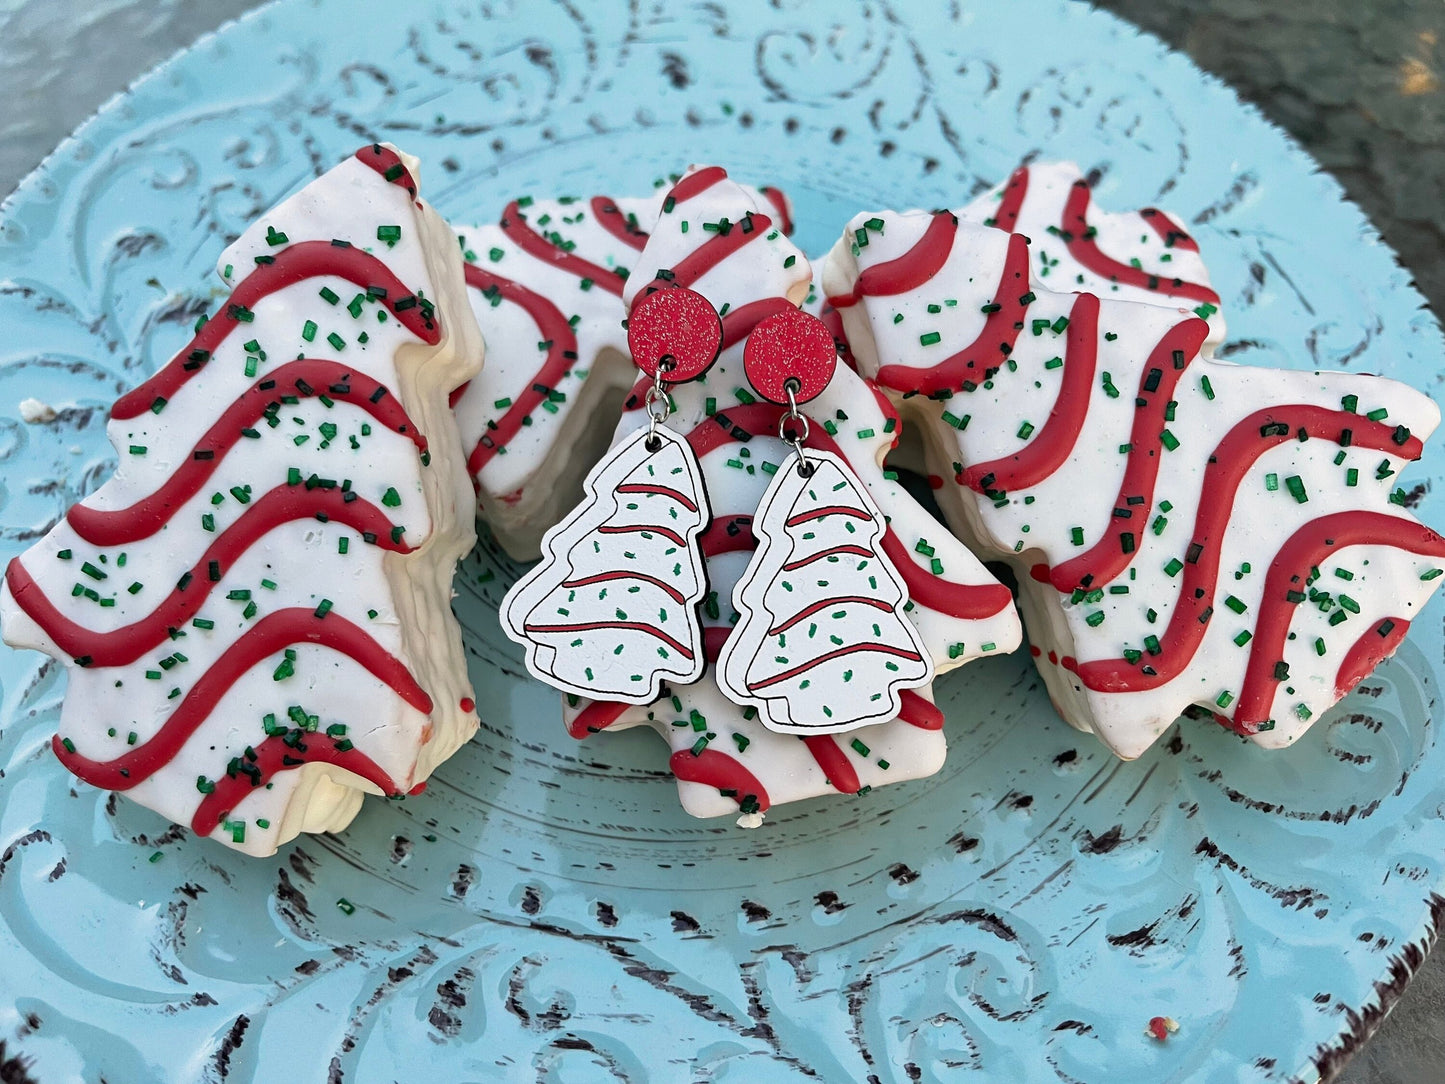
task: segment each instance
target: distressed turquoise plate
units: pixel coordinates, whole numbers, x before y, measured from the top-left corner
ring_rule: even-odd
[[[303,840],[269,861],[237,856],[68,777],[48,751],[64,680],[36,654],[0,652],[0,1033],[40,1082],[741,1081],[1266,1081],[1325,1076],[1373,1028],[1418,965],[1441,916],[1445,757],[1435,720],[1443,646],[1439,604],[1417,620],[1401,652],[1288,753],[1266,754],[1209,725],[1184,723],[1137,763],[1121,764],[1055,719],[1024,655],[977,663],[939,683],[952,752],[935,779],[778,809],[757,832],[687,818],[677,807],[663,747],[645,732],[574,741],[563,733],[554,694],[527,679],[495,620],[496,603],[518,570],[484,542],[465,567],[458,601],[485,720],[481,734],[413,801],[372,801],[347,833]],[[856,208],[956,205],[1028,155],[1069,156],[1100,172],[1099,201],[1117,209],[1158,202],[1182,215],[1206,252],[1231,318],[1227,354],[1243,362],[1385,371],[1432,391],[1445,370],[1440,331],[1388,251],[1330,178],[1230,92],[1115,19],[1063,0],[623,2],[369,3],[283,0],[187,50],[108,106],[20,187],[0,224],[0,512],[7,560],[111,470],[105,407],[176,349],[216,297],[215,256],[251,217],[366,140],[391,139],[424,158],[424,191],[459,220],[489,218],[514,192],[648,191],[654,177],[700,159],[781,184],[795,197],[804,247],[821,252]],[[1445,451],[1437,437],[1406,486],[1435,524]],[[17,404],[32,395],[60,409],[53,422],[21,423]],[[1180,1021],[1166,1043],[1144,1036],[1155,1014]]]

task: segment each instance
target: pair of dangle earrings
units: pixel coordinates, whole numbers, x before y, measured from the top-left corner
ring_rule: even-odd
[[[752,525],[758,546],[732,593],[735,622],[715,661],[715,680],[728,699],[756,710],[769,730],[802,734],[840,732],[888,720],[898,713],[898,691],[926,684],[934,676],[931,658],[905,611],[907,588],[880,548],[887,521],[850,466],[822,434],[813,442],[809,419],[799,408],[825,391],[837,365],[836,344],[822,321],[798,310],[786,310],[762,320],[747,337],[743,371],[756,394],[781,409],[777,435],[790,450],[758,506]],[[540,679],[570,694],[632,704],[650,704],[665,688],[700,681],[707,665],[700,605],[710,590],[699,538],[712,522],[703,469],[689,441],[666,426],[672,410],[667,388],[703,377],[721,352],[722,328],[718,314],[703,296],[678,286],[652,292],[635,303],[628,324],[629,347],[639,368],[654,381],[644,400],[649,425],[620,440],[587,475],[583,502],[543,537],[543,559],[509,591],[501,607],[503,630],[526,649],[526,666]]]

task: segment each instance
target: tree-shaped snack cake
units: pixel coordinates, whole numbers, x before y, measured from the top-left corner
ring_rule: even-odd
[[[433,769],[468,739],[478,725],[449,594],[454,566],[474,541],[471,492],[447,394],[476,372],[482,348],[465,294],[460,255],[449,226],[417,196],[415,162],[388,145],[369,145],[265,214],[222,254],[219,266],[231,296],[166,366],[115,403],[107,431],[120,459],[114,476],[8,567],[0,597],[5,640],[61,658],[70,674],[54,751],[73,773],[247,853],[265,856],[300,832],[339,830],[355,816],[365,792],[398,797],[418,790]]]
[[[1286,746],[1395,648],[1442,575],[1445,541],[1411,517],[1395,480],[1440,420],[1434,403],[1405,385],[1367,375],[1252,369],[1200,357],[1211,330],[1203,319],[1160,306],[1041,289],[1027,237],[965,222],[946,212],[860,214],[829,256],[823,285],[842,316],[860,371],[873,375],[923,431],[930,470],[945,479],[939,501],[951,525],[979,554],[1013,562],[1039,668],[1058,710],[1073,726],[1093,730],[1120,757],[1137,757],[1184,711],[1208,713],[1265,747]]]
[[[481,515],[500,544],[518,560],[537,557],[542,536],[581,496],[582,478],[607,448],[617,407],[637,375],[627,349],[623,288],[660,213],[669,185],[659,180],[657,191],[647,197],[517,198],[506,205],[499,222],[460,229],[469,297],[488,349],[485,370],[452,397]],[[789,233],[791,226],[787,198],[776,188],[747,189]]]
[[[781,233],[769,210],[715,167],[692,170],[677,186],[628,283],[629,304],[652,287],[686,286],[704,295],[722,316],[722,353],[703,378],[672,388],[669,428],[683,435],[699,458],[713,520],[700,539],[709,588],[701,607],[706,659],[716,660],[741,617],[732,606],[735,585],[748,566],[757,542],[752,531],[759,503],[789,451],[777,434],[784,408],[761,400],[743,372],[746,339],[762,320],[793,308],[806,297],[811,274],[807,260]],[[929,687],[900,690],[898,718],[843,734],[790,735],[768,729],[753,708],[741,708],[722,694],[711,666],[697,682],[667,687],[660,698],[647,705],[566,697],[568,729],[579,739],[604,730],[649,724],[667,740],[682,803],[696,817],[742,812],[745,824],[757,824],[768,807],[822,794],[860,792],[886,783],[929,775],[941,766],[946,744]],[[1020,631],[1009,593],[882,468],[882,459],[898,436],[898,415],[882,395],[841,364],[824,392],[801,408],[811,423],[808,449],[836,454],[866,486],[866,497],[888,516],[887,530],[877,544],[908,588],[907,614],[939,673],[1018,645]],[[645,394],[652,381],[644,377],[629,398],[614,441],[620,444],[648,430]],[[831,569],[861,555],[834,554],[822,561]]]

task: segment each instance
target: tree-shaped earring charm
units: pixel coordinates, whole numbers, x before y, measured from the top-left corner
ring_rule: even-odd
[[[806,448],[810,424],[798,406],[819,395],[831,381],[837,359],[833,336],[819,320],[800,311],[786,311],[760,322],[746,342],[744,361],[749,382],[760,395],[785,409],[779,421],[779,437],[793,449],[764,495],[752,525],[759,545],[732,598],[741,619],[717,660],[718,686],[736,703],[757,707],[766,727],[784,733],[815,734],[845,731],[893,719],[900,713],[900,691],[925,685],[934,677],[931,657],[905,610],[907,593],[904,581],[880,548],[888,523],[862,482],[841,457],[824,450]]]
[[[687,441],[664,426],[671,410],[666,385],[698,378],[717,358],[723,336],[719,316],[702,295],[677,287],[648,294],[635,303],[629,321],[629,342],[636,364],[655,381],[646,398],[651,424],[617,443],[586,478],[584,501],[543,537],[542,560],[506,595],[501,612],[505,633],[526,648],[526,666],[536,677],[564,691],[593,698],[645,705],[658,697],[664,681],[685,685],[699,679],[706,664],[698,606],[708,591],[698,538],[712,520],[698,459]]]

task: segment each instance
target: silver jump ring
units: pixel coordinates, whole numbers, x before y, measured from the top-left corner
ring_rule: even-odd
[[[650,419],[646,447],[655,452],[657,439],[656,434],[658,427],[666,422],[672,413],[672,405],[667,393],[666,383],[662,378],[664,374],[674,368],[674,363],[671,358],[666,356],[659,361],[652,385],[645,394],[644,405]]]
[[[798,467],[800,475],[809,478],[815,468],[807,459],[804,448],[805,442],[809,439],[810,431],[809,419],[799,411],[795,396],[799,386],[797,379],[791,378],[784,385],[788,403],[788,410],[780,417],[778,430],[780,439],[790,447],[798,457]]]

